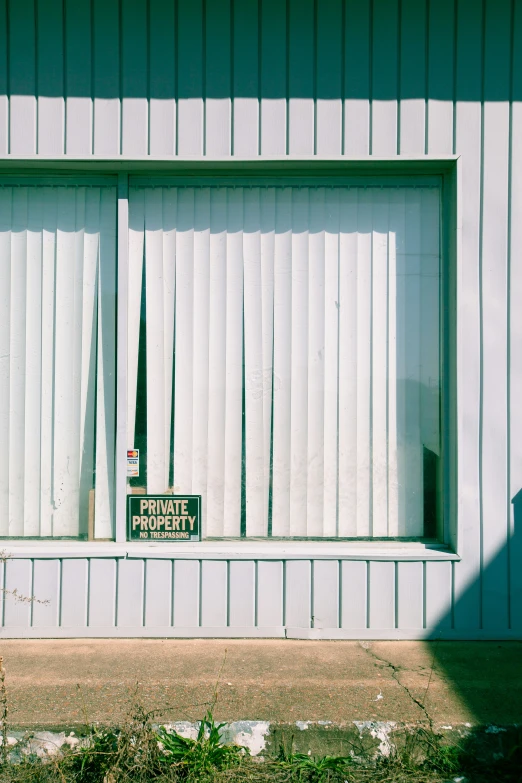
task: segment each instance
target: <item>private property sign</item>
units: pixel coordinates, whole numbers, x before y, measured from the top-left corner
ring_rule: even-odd
[[[199,541],[201,534],[201,496],[193,495],[129,495],[127,510],[128,540],[151,541]]]

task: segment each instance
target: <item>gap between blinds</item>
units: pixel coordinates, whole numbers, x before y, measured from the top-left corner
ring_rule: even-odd
[[[93,501],[97,537],[112,537],[114,529],[115,330],[116,296],[116,189],[107,187],[5,187],[0,188],[0,443],[0,508],[0,536],[87,536],[89,503]]]
[[[434,537],[440,478],[440,283],[439,190],[435,188],[249,187],[187,187],[131,187],[129,208],[130,234],[128,371],[129,375],[128,448],[141,447],[142,475],[128,491],[201,493],[205,536],[344,537]]]

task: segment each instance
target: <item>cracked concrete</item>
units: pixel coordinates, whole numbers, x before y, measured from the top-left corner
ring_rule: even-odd
[[[12,725],[27,728],[73,728],[92,721],[109,722],[119,719],[137,685],[147,709],[158,709],[157,720],[198,720],[213,697],[218,676],[220,680],[215,716],[220,721],[256,720],[290,724],[297,721],[330,722],[341,726],[356,721],[409,723],[434,721],[434,726],[476,724],[501,726],[522,722],[521,642],[379,642],[272,640],[102,640],[7,640],[0,642],[0,653],[4,659]]]

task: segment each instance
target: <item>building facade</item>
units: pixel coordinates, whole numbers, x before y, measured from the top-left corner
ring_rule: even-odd
[[[0,532],[4,545],[2,630],[3,637],[238,636],[313,638],[522,638],[522,523],[518,497],[522,483],[522,220],[522,4],[515,0],[67,0],[0,0]],[[175,498],[201,495],[201,540],[189,540],[190,517]],[[143,516],[127,517],[129,497],[146,509],[149,496],[164,496]],[[36,600],[18,602],[12,590]]]

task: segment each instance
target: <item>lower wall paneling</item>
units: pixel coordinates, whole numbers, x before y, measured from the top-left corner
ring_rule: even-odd
[[[3,567],[4,599],[0,635],[4,638],[196,637],[251,638],[355,639],[486,638],[503,639],[522,638],[522,633],[506,627],[460,628],[454,626],[453,567],[450,562],[309,559],[293,560],[211,560],[109,557],[83,558],[27,558],[8,559]]]

